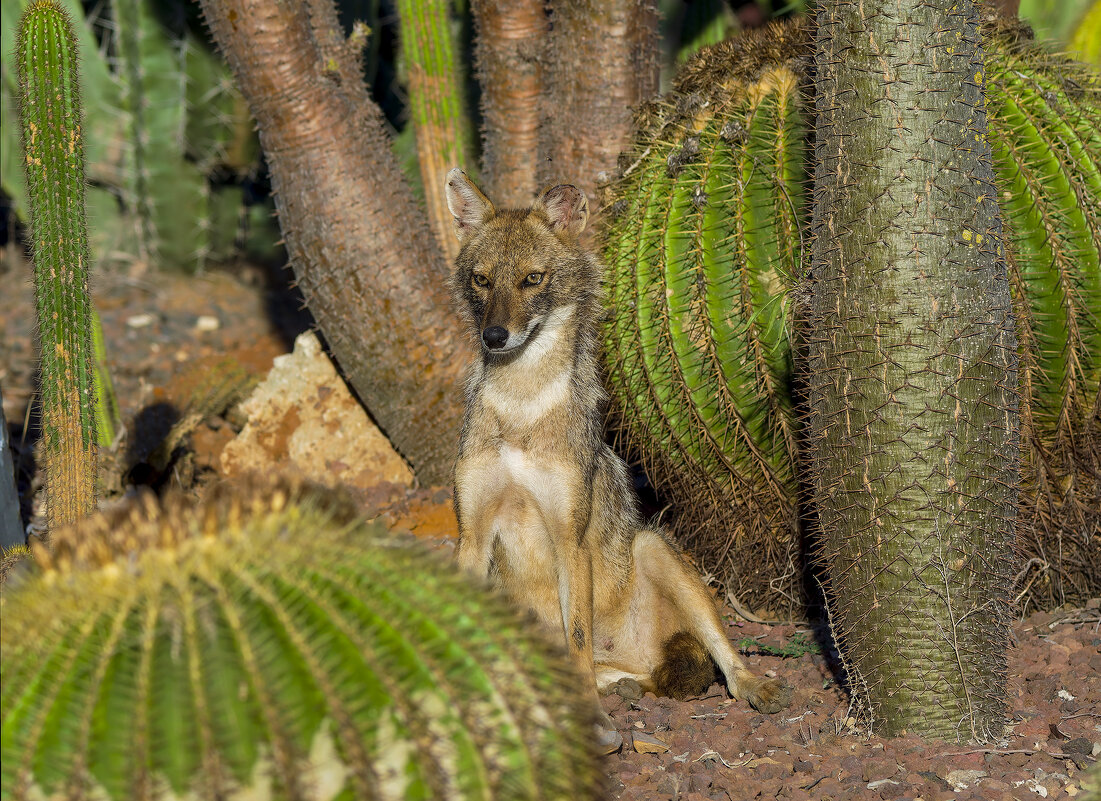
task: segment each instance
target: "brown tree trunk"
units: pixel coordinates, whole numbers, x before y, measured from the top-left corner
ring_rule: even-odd
[[[537,181],[539,154],[539,97],[543,87],[542,50],[545,46],[548,27],[543,0],[474,0],[472,7],[477,33],[475,53],[480,84],[483,121],[483,183],[494,202],[504,206],[525,207],[531,204],[539,187]]]
[[[308,4],[238,0],[200,0],[207,22],[258,122],[261,142],[270,166],[279,217],[299,286],[344,372],[380,426],[425,484],[444,483],[449,477],[461,414],[460,374],[467,360],[457,321],[453,319],[444,281],[448,268],[391,153],[379,110],[371,101],[361,79],[357,46],[342,40],[332,0],[313,0]]]
[[[572,183],[582,188],[594,201],[594,190],[603,173],[610,176],[629,139],[633,107],[659,91],[657,12],[653,0],[566,0],[551,3],[552,23],[545,62],[554,66],[547,71],[547,90],[542,97],[542,116],[540,178],[542,184]]]

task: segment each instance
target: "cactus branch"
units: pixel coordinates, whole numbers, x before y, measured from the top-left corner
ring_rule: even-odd
[[[657,13],[653,0],[572,0],[550,3],[552,24],[545,60],[554,67],[546,72],[547,86],[541,100],[540,184],[574,183],[593,198],[597,183],[614,172],[619,154],[629,141],[632,108],[658,90]]]
[[[464,106],[463,83],[454,46],[449,13],[452,5],[448,0],[398,0],[403,58],[408,72],[409,98],[419,166],[429,220],[440,246],[451,260],[458,254],[458,244],[444,194],[446,173],[453,167],[469,168],[471,161],[471,121]]]
[[[30,198],[32,255],[34,263],[37,332],[40,348],[42,416],[48,523],[50,530],[76,521],[88,514],[95,506],[96,456],[94,365],[91,331],[91,303],[88,286],[90,261],[85,214],[85,168],[75,41],[69,16],[55,1],[43,0],[34,3],[26,10],[20,28],[18,48],[22,94],[21,104],[26,181]]]

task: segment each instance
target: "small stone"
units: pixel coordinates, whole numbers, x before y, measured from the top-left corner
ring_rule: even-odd
[[[639,753],[650,753],[655,754],[664,753],[669,750],[669,746],[661,740],[651,734],[643,732],[634,732],[632,736],[634,750]]]
[[[203,315],[198,317],[194,327],[197,332],[211,332],[217,330],[220,326],[220,322],[218,318],[210,315]]]
[[[131,328],[140,328],[147,327],[155,322],[156,318],[153,314],[146,313],[131,316],[127,318],[126,325]]]
[[[1069,754],[1081,754],[1083,755],[1090,754],[1093,749],[1093,743],[1087,738],[1082,737],[1069,740],[1062,745],[1062,752]]]
[[[958,791],[967,788],[979,780],[987,775],[986,771],[976,770],[952,770],[944,778],[945,780],[952,789]]]
[[[674,775],[666,774],[657,782],[656,790],[658,794],[674,796],[678,794],[681,788],[681,780]]]
[[[867,785],[867,789],[872,790],[877,790],[886,785],[897,785],[900,783],[888,778],[887,778],[869,782]]]

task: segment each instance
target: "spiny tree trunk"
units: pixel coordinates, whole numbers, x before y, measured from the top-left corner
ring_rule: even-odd
[[[833,0],[822,4],[818,18],[812,293],[808,380],[815,498],[823,532],[831,612],[854,694],[880,734],[891,736],[904,730],[938,738],[988,740],[1000,736],[1004,724],[1008,597],[1017,488],[1018,416],[1016,342],[986,126],[983,65],[977,8],[970,0]]]
[[[423,483],[445,483],[449,478],[461,414],[460,374],[467,360],[443,284],[448,268],[389,149],[380,112],[371,101],[361,79],[357,41],[343,41],[332,0],[313,0],[309,3],[256,3],[245,0],[200,0],[212,34],[225,55],[259,125],[260,137],[271,171],[279,217],[299,286],[342,368],[368,409]]]
[[[489,195],[495,202],[503,206],[524,207],[530,204],[537,193],[539,108],[539,97],[543,87],[543,65],[541,58],[548,28],[543,0],[474,0],[472,8],[477,34],[475,50],[480,86],[483,121],[483,179]]]
[[[659,86],[657,14],[653,0],[571,0],[551,3],[552,25],[545,62],[552,66],[547,75],[547,89],[542,98],[541,158],[539,179],[542,184],[573,183],[584,190],[594,201],[594,189],[602,175],[612,176],[619,154],[629,145],[632,107],[656,93]]]

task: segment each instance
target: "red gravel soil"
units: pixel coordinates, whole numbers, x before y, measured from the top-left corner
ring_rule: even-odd
[[[1004,799],[1083,798],[1082,775],[1101,756],[1101,609],[1096,598],[1086,608],[1036,614],[1015,623],[1009,659],[1008,723],[1003,741],[981,747],[927,742],[915,736],[884,739],[867,735],[853,718],[833,661],[815,652],[782,659],[749,647],[745,658],[752,670],[780,677],[795,688],[791,707],[778,715],[764,715],[731,698],[717,682],[704,697],[681,702],[649,695],[633,701],[610,695],[604,705],[624,736],[623,750],[606,758],[610,799],[736,800],[761,798]],[[195,379],[228,354],[257,377],[265,373],[274,357],[290,350],[295,336],[312,324],[286,283],[290,272],[242,269],[194,277],[153,274],[101,276],[95,283],[115,383],[128,431],[128,451],[138,455],[155,447],[194,388]],[[20,469],[21,491],[29,498],[38,485],[33,465],[35,425],[27,414],[33,391],[32,302],[26,265],[9,250],[0,255],[0,277],[8,289],[0,294],[0,383]],[[381,488],[377,496],[360,498],[363,507],[439,547],[451,548],[456,533],[449,492],[443,487],[409,491]],[[188,487],[217,474],[220,450],[240,426],[225,415],[206,420],[187,440],[189,470],[173,469],[167,480]],[[728,608],[729,635],[736,643],[750,637],[763,646],[782,646],[801,631],[810,643],[824,638],[827,655],[830,647],[824,630],[737,622]]]
[[[716,683],[705,697],[683,702],[647,695],[635,702],[609,696],[604,706],[626,738],[623,751],[607,758],[615,799],[681,799],[685,801],[759,799],[1006,799],[1071,798],[1081,794],[1081,773],[1094,765],[1101,750],[1101,612],[1095,604],[1089,609],[1036,614],[1013,625],[1014,646],[1009,653],[1008,725],[1003,740],[983,747],[929,742],[915,736],[888,739],[867,736],[850,716],[848,699],[826,659],[814,653],[787,659],[749,654],[745,658],[752,670],[781,677],[796,689],[790,708],[776,715],[760,715],[743,702],[731,701],[724,687]],[[734,622],[728,617],[728,634],[736,643],[749,636],[767,645],[783,646],[800,628]]]

